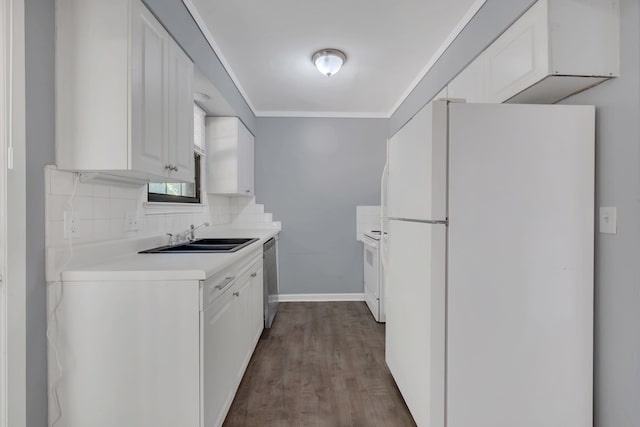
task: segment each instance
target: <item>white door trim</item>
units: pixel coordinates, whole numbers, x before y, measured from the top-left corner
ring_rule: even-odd
[[[26,233],[25,215],[26,205],[25,118],[25,45],[24,0],[0,0],[0,78],[2,86],[0,100],[4,114],[0,123],[0,196],[0,269],[3,273],[0,302],[0,340],[0,363],[2,387],[0,394],[0,427],[22,427],[26,425],[26,319],[25,315],[26,257],[25,241]],[[11,241],[11,251],[7,249]]]
[[[9,0],[0,0],[0,101],[2,114],[0,114],[0,230],[0,427],[7,427],[7,366],[6,362],[7,334],[7,309],[5,280],[6,274],[6,249],[7,244],[6,209],[6,184],[7,164],[6,159],[8,135],[9,131],[7,126],[8,116],[7,88],[9,80],[7,74],[8,67],[7,18],[7,14]]]

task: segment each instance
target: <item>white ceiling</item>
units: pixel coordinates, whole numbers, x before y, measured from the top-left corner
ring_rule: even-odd
[[[183,0],[256,116],[381,117],[390,116],[486,0],[231,0]],[[336,48],[346,52],[347,60],[341,71],[329,78],[316,70],[311,61],[312,53],[323,48]]]

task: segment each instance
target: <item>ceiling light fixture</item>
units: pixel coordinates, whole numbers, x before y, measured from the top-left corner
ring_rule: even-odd
[[[320,72],[328,77],[338,72],[346,60],[346,55],[342,51],[335,49],[323,49],[313,54],[312,61],[316,67]]]
[[[195,92],[194,95],[194,100],[198,102],[205,103],[211,99],[209,95],[205,93],[201,92]]]

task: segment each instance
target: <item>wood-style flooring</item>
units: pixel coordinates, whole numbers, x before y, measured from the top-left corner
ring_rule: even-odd
[[[259,342],[225,421],[224,427],[399,427],[416,426],[386,366],[384,359],[384,325],[376,323],[364,302],[327,302],[323,303],[281,303],[272,328],[266,331]]]

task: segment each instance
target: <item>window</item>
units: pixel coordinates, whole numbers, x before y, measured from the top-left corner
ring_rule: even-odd
[[[198,105],[194,104],[194,147],[195,177],[194,183],[148,183],[148,202],[155,202],[186,203],[200,203],[201,199],[200,197],[201,189],[200,183],[201,173],[201,157],[204,152],[205,136],[205,121],[206,113]]]
[[[148,183],[148,202],[154,202],[190,203],[200,203],[200,163],[201,157],[198,152],[194,153],[195,171],[195,183]]]

